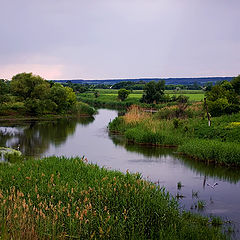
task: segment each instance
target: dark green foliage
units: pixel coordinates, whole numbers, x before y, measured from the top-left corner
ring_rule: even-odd
[[[49,93],[50,89],[50,84],[45,80],[39,76],[34,75],[31,73],[21,73],[12,77],[11,83],[10,84],[11,88],[11,92],[15,95],[20,97],[20,99],[25,100],[28,98],[34,98],[41,99],[45,97]]]
[[[219,116],[225,114],[227,114],[236,113],[240,111],[240,99],[238,87],[239,83],[238,82],[238,77],[231,81],[233,82],[224,81],[212,87],[211,90],[206,93],[207,98],[207,102],[209,110],[212,116]]]
[[[170,239],[192,239],[196,240],[205,239],[226,239],[219,228],[213,228],[208,218],[180,211],[176,200],[171,198],[169,193],[149,182],[142,180],[140,174],[125,174],[115,171],[110,171],[91,164],[83,163],[84,159],[75,158],[71,159],[52,157],[40,160],[26,161],[20,164],[10,165],[4,164],[0,165],[0,174],[1,178],[0,185],[0,234],[5,239],[92,239]]]
[[[158,103],[162,101],[163,100],[165,85],[165,81],[161,81],[155,82],[156,81],[152,81],[148,83],[147,83],[144,88],[144,92],[142,97],[140,101],[144,103]]]
[[[236,77],[231,81],[231,83],[235,91],[239,96],[240,94],[240,75]]]
[[[142,90],[144,88],[145,84],[145,82],[143,81],[134,82],[128,81],[123,81],[118,83],[117,83],[112,86],[112,89],[120,89],[135,90]]]
[[[49,82],[45,80],[39,76],[34,75],[31,73],[21,73],[14,76],[13,77],[10,83],[10,93],[12,94],[2,95],[0,94],[0,104],[3,103],[0,114],[5,115],[27,114],[32,116],[36,116],[48,114],[62,114],[71,113],[73,110],[78,113],[81,108],[75,106],[77,102],[76,94],[74,93],[73,88],[67,86],[65,87],[59,83]],[[4,81],[0,81],[0,93],[8,93],[8,84]],[[23,107],[22,111],[18,112],[15,106],[19,106],[15,103],[21,103],[21,108]],[[72,86],[70,80],[66,85]],[[83,114],[87,114],[86,113],[85,109]]]
[[[96,114],[96,110],[92,107],[85,103],[79,102],[77,102],[72,109],[72,111],[74,114],[81,115],[86,115],[91,116],[95,114]]]
[[[128,96],[130,92],[128,90],[124,89],[120,89],[118,92],[118,97],[121,101],[125,101],[123,100],[127,99]]]
[[[2,79],[0,79],[0,104],[5,103],[3,102],[8,102],[9,100],[9,96],[8,96],[10,88],[10,86],[9,81]]]
[[[98,98],[100,94],[99,95],[99,91],[95,90],[94,93],[95,98]]]

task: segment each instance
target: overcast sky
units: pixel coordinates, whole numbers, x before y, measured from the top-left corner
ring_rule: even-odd
[[[240,0],[0,0],[0,78],[10,78],[15,74],[21,72],[31,72],[38,74],[47,79],[100,79],[123,78],[158,77],[186,77],[209,76],[237,76],[240,72]]]

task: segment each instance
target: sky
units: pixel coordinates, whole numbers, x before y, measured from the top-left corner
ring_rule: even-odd
[[[14,75],[21,72],[32,72],[48,79],[99,79],[160,77],[158,78],[181,77],[234,76],[240,75],[240,0],[40,0],[0,0],[0,78],[10,79]]]

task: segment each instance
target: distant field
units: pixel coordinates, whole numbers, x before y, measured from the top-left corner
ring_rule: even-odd
[[[182,95],[188,96],[190,101],[199,101],[203,100],[204,96],[204,92],[200,90],[184,90],[177,92],[176,92],[172,90],[166,90],[165,93],[170,95],[169,96],[171,97],[175,95],[177,96]],[[117,95],[118,97],[118,90],[112,89],[97,89],[98,92],[99,90],[99,96],[97,99],[98,101],[103,102],[112,102],[119,101]],[[134,90],[129,95],[125,102],[137,103],[142,96],[143,92],[142,90]],[[83,99],[96,99],[93,92],[89,92],[80,94],[78,95]]]

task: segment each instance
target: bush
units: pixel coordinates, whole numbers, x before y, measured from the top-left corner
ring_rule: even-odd
[[[125,101],[123,100],[127,99],[128,96],[130,92],[128,90],[124,89],[120,89],[118,92],[118,97],[121,101]]]
[[[95,114],[96,114],[96,112],[95,108],[92,107],[85,103],[81,102],[77,102],[74,106],[72,110],[73,113],[80,115],[87,115],[91,116]]]

